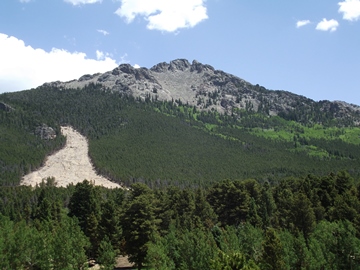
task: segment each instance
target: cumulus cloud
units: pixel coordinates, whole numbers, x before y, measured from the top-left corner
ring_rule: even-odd
[[[100,3],[103,1],[101,0],[64,0],[65,2],[70,3],[74,5],[89,4]]]
[[[101,60],[105,59],[105,55],[102,51],[96,50],[96,54],[97,60]]]
[[[301,21],[297,21],[296,26],[298,28],[302,27],[308,24],[310,24],[310,20],[299,20]]]
[[[115,68],[118,64],[106,54],[100,51],[96,51],[97,59],[88,59],[85,53],[77,52],[72,53],[62,49],[58,49],[54,48],[49,52],[42,49],[36,49],[26,45],[22,40],[0,33],[0,92],[8,92],[32,88],[40,85],[46,82],[57,81],[66,81],[74,79],[86,74],[91,74],[99,72],[105,72]]]
[[[339,10],[340,13],[343,13],[343,19],[351,21],[356,21],[360,19],[360,0],[346,0],[342,2],[340,2],[338,3],[340,7]]]
[[[334,19],[328,20],[325,17],[322,21],[317,24],[316,29],[316,30],[327,31],[333,32],[337,30],[337,28],[339,25],[339,23],[335,20]]]
[[[148,23],[147,28],[151,30],[157,30],[169,32],[174,32],[181,28],[188,28],[193,27],[202,21],[208,18],[207,14],[207,10],[205,6],[205,0],[151,0],[153,1],[145,0],[121,0],[121,6],[115,13],[125,19],[127,23],[131,23],[137,16],[143,17]]]
[[[102,30],[101,29],[97,30],[97,31],[105,36],[111,34],[105,30]]]
[[[136,64],[135,64],[132,66],[136,69],[140,68],[140,65]]]

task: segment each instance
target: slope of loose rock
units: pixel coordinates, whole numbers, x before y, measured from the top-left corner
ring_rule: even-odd
[[[109,188],[113,188],[122,187],[118,184],[114,183],[99,175],[97,175],[91,163],[88,153],[88,144],[86,138],[70,127],[62,127],[61,131],[67,138],[65,147],[56,153],[48,157],[43,167],[23,177],[21,184],[26,185],[34,186],[41,183],[43,179],[46,179],[50,177],[55,177],[56,185],[65,187],[71,183],[76,184],[85,180],[93,181],[95,185],[103,186]]]

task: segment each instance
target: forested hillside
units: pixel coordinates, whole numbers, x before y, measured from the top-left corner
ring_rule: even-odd
[[[62,89],[46,86],[22,92],[0,94],[0,131],[0,269],[86,269],[88,259],[94,259],[106,269],[113,269],[115,257],[120,254],[127,255],[137,268],[166,269],[360,269],[360,187],[359,183],[360,153],[360,129],[351,122],[337,121],[327,113],[315,114],[317,122],[296,121],[297,118],[306,119],[305,111],[298,110],[295,115],[269,116],[266,112],[235,108],[229,113],[222,114],[210,109],[201,111],[178,100],[162,101],[150,96],[142,98],[109,91],[98,85],[91,84],[81,89]],[[88,181],[63,188],[54,187],[55,179],[46,179],[43,184],[34,188],[18,185],[23,175],[41,166],[46,156],[61,148],[66,140],[59,132],[62,125],[70,125],[87,137],[89,144],[89,154],[97,171],[117,182],[123,182],[129,189],[106,189],[94,186]],[[46,139],[37,132],[41,126],[53,127],[55,136]]]
[[[224,179],[240,180],[254,177],[261,182],[267,181],[275,182],[286,176],[301,176],[309,174],[321,175],[346,170],[357,179],[359,175],[360,161],[360,129],[354,126],[336,125],[303,124],[288,119],[289,117],[272,116],[259,112],[235,109],[232,114],[220,114],[215,111],[200,111],[177,100],[166,102],[148,97],[144,99],[107,91],[96,85],[92,84],[82,89],[63,89],[44,87],[21,92],[0,95],[0,101],[13,109],[0,111],[0,178],[2,185],[17,185],[23,175],[41,166],[46,155],[60,148],[66,142],[60,133],[60,125],[71,125],[89,139],[89,154],[97,171],[117,182],[122,182],[129,185],[135,182],[142,182],[154,187],[173,185],[181,187],[205,187]],[[53,127],[57,135],[55,140],[42,140],[35,133],[36,128],[43,124]],[[324,115],[324,123],[328,115]]]

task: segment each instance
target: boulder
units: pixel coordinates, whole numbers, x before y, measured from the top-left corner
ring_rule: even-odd
[[[56,138],[56,133],[53,128],[49,127],[45,124],[41,124],[43,125],[37,127],[35,131],[35,135],[39,136],[41,139],[46,140],[51,140]]]
[[[0,102],[0,110],[7,111],[8,112],[14,110],[12,107],[2,102]]]

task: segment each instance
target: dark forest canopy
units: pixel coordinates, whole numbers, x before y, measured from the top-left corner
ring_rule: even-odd
[[[97,188],[88,181],[63,188],[53,187],[51,179],[34,189],[29,187],[1,187],[0,192],[0,268],[5,269],[85,269],[88,258],[94,259],[108,269],[113,269],[115,256],[121,254],[129,256],[129,260],[135,263],[138,269],[224,269],[360,269],[360,187],[347,172],[318,177],[312,175],[302,178],[286,178],[273,185],[266,182],[262,184],[253,179],[238,181],[220,181],[206,189],[196,189],[172,187],[152,189],[141,183],[133,184],[130,190]]]
[[[0,181],[2,185],[17,185],[23,175],[41,166],[46,156],[64,146],[65,138],[60,135],[60,125],[71,125],[89,139],[89,154],[97,171],[117,182],[123,182],[127,185],[137,182],[147,183],[151,187],[172,185],[181,186],[205,187],[223,179],[238,179],[255,178],[261,181],[276,181],[286,176],[300,176],[310,174],[321,175],[346,170],[357,179],[359,174],[360,162],[360,128],[338,124],[328,119],[329,115],[316,115],[329,125],[311,124],[306,125],[290,120],[285,116],[269,116],[264,113],[234,109],[231,114],[220,114],[215,111],[200,111],[177,100],[163,102],[146,96],[142,99],[107,91],[94,84],[82,89],[63,89],[44,87],[21,92],[0,95],[0,101],[12,107],[12,111],[0,110]],[[56,140],[42,140],[34,134],[37,127],[43,124],[53,127],[57,135]]]

